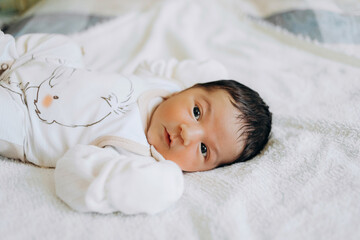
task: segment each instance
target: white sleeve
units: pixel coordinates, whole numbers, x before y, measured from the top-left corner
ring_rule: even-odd
[[[181,170],[175,163],[166,160],[158,162],[150,157],[138,157],[130,158],[119,154],[116,150],[111,147],[101,148],[89,145],[77,145],[69,150],[62,158],[58,160],[55,170],[55,178],[56,192],[59,197],[72,208],[82,212],[92,212],[107,213],[120,211],[126,214],[146,213],[153,214],[161,211],[169,207],[180,198],[183,192],[183,174]]]
[[[191,60],[187,60],[179,61],[175,59],[171,59],[167,61],[163,60],[147,61],[142,62],[135,70],[134,74],[140,76],[147,77],[156,76],[169,79],[170,80],[174,80],[184,88],[190,87],[197,83],[201,83],[224,79],[228,79],[228,71],[222,64],[217,61],[211,59],[202,61]]]
[[[0,32],[0,63],[12,62],[14,60],[19,57],[18,53],[16,49],[15,40],[11,35],[7,34],[4,34],[1,30]]]
[[[53,34],[30,34],[24,35],[16,39],[11,35],[0,32],[0,47],[1,61],[6,62],[11,61],[28,54],[38,59],[42,59],[48,62],[53,62],[58,64],[60,62],[65,65],[71,67],[80,68],[84,66],[82,49],[79,45],[66,36]]]

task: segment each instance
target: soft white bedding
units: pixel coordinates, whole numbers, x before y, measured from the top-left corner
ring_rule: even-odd
[[[272,138],[263,153],[251,161],[213,170],[208,172],[185,174],[185,193],[179,202],[171,208],[159,214],[151,216],[144,215],[126,216],[120,213],[105,215],[76,213],[55,196],[53,170],[39,168],[0,157],[0,239],[327,239],[360,239],[360,59],[338,51],[332,51],[318,43],[297,38],[283,31],[247,17],[228,1],[203,0],[160,1],[143,8],[135,8],[115,19],[73,36],[84,48],[86,62],[90,68],[112,71],[132,72],[137,64],[144,59],[158,59],[175,57],[180,60],[188,58],[201,59],[212,58],[223,63],[229,70],[231,77],[259,91],[270,106],[274,119]]]

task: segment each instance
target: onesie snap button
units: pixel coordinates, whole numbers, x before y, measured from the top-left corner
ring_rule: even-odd
[[[1,70],[5,71],[6,70],[10,67],[9,66],[7,63],[3,63],[2,65],[1,63]]]
[[[2,73],[6,71],[9,67],[10,66],[6,63],[3,63],[1,64],[0,75],[2,75]]]

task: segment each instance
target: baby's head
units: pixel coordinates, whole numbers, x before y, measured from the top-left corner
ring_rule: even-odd
[[[233,80],[222,80],[200,84],[196,84],[192,87],[171,95],[162,102],[153,112],[147,132],[147,140],[165,158],[178,164],[183,171],[203,171],[238,162],[249,160],[261,151],[267,143],[271,129],[272,116],[267,105],[263,101],[257,92]]]

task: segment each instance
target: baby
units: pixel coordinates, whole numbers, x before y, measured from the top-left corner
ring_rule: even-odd
[[[178,164],[183,171],[206,171],[221,166],[248,160],[261,151],[267,142],[271,127],[271,115],[267,106],[256,92],[233,80],[220,80],[206,83],[197,84],[190,88],[173,94],[164,100],[154,111],[151,118],[147,133],[148,142],[156,148],[164,157]]]
[[[55,193],[67,204],[78,211],[108,213],[118,211],[128,214],[141,213],[156,213],[167,208],[179,199],[183,192],[183,172],[204,171],[225,165],[250,159],[261,151],[268,141],[271,125],[271,114],[267,106],[256,92],[233,80],[207,81],[224,78],[226,74],[224,67],[215,61],[198,62],[189,60],[180,62],[174,60],[166,61],[145,62],[138,66],[134,73],[129,75],[91,71],[84,66],[82,48],[65,36],[40,34],[26,35],[16,40],[11,36],[0,33],[0,131],[0,154],[6,157],[18,159],[43,167],[55,167]]]

